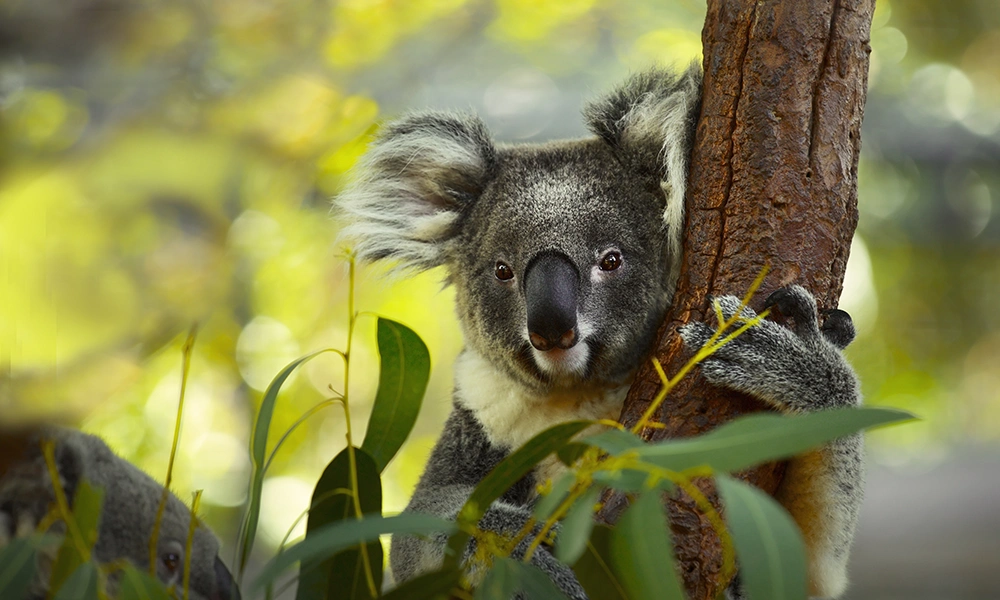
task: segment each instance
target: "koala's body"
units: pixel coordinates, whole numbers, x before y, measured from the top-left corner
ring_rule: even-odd
[[[104,499],[93,554],[101,565],[126,560],[143,570],[149,569],[150,550],[149,541],[164,487],[129,462],[114,454],[101,438],[67,428],[46,426],[17,429],[7,428],[0,432],[0,548],[5,547],[12,539],[31,535],[56,503],[54,488],[41,446],[46,439],[54,442],[54,457],[59,479],[70,503],[82,480],[104,490]],[[240,596],[229,571],[219,557],[219,541],[206,526],[198,523],[191,548],[189,595],[193,600],[239,600]],[[171,493],[167,499],[159,531],[156,572],[159,579],[168,585],[182,585],[189,527],[192,514],[186,505]],[[39,555],[39,573],[30,591],[30,600],[48,598],[48,572],[54,556],[44,552]],[[113,577],[108,585],[113,589],[116,583]]]
[[[700,101],[701,73],[695,66],[679,77],[658,69],[634,76],[618,89],[587,107],[584,114],[595,137],[535,145],[496,145],[477,117],[444,113],[416,113],[386,126],[358,167],[358,179],[336,201],[350,221],[344,231],[362,260],[394,259],[400,269],[421,270],[443,264],[456,291],[457,310],[466,344],[456,363],[453,409],[407,510],[454,518],[476,484],[507,454],[547,427],[572,419],[617,419],[629,384],[648,351],[671,299],[679,270],[685,181]],[[703,365],[709,381],[754,394],[783,411],[817,410],[861,402],[853,373],[832,343],[851,338],[849,317],[837,328],[820,331],[813,298],[802,288],[790,288],[782,300],[798,324],[796,333],[767,321]],[[834,596],[843,591],[846,560],[861,496],[860,442],[855,438],[820,452],[812,467],[790,469],[790,480],[802,475],[807,486],[794,487],[786,498],[810,541],[811,581],[815,595]],[[516,534],[530,517],[537,486],[559,468],[553,458],[522,480],[486,511],[479,527],[499,533]],[[396,580],[406,580],[440,565],[446,540],[395,536],[389,559]],[[587,598],[571,570],[543,548],[531,558],[571,599]],[[706,325],[688,327],[684,335],[690,345],[700,344]],[[730,298],[723,307],[735,311]]]

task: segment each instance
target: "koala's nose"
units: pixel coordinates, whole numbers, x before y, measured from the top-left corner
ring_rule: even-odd
[[[578,340],[576,328],[579,290],[579,276],[577,268],[566,255],[556,252],[546,252],[539,255],[529,263],[525,275],[525,293],[527,312],[527,322],[530,342],[538,350],[545,351],[555,348],[567,349],[575,345]]]

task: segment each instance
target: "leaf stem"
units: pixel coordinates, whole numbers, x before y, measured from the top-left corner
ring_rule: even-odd
[[[345,364],[343,393],[341,401],[345,415],[347,448],[348,452],[351,493],[355,515],[358,520],[362,520],[362,513],[357,472],[356,455],[354,449],[349,402],[349,389],[350,361],[355,323],[358,316],[354,309],[356,256],[352,250],[348,250],[347,257],[349,269],[348,311],[349,317],[346,348],[343,354]],[[371,561],[366,543],[359,543],[359,549],[363,564],[367,584],[372,597],[378,597],[378,591],[375,584]]]
[[[188,378],[190,370],[191,357],[193,353],[193,348],[198,327],[196,322],[191,327],[182,349],[182,370],[180,394],[171,448],[168,461],[167,471],[149,542],[149,575],[156,577],[156,571],[158,552],[157,544],[166,503],[169,495],[173,469],[178,445]]]

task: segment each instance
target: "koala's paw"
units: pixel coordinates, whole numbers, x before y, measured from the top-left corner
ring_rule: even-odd
[[[839,349],[844,349],[853,341],[856,335],[856,330],[852,319],[848,313],[839,309],[831,309],[823,312],[824,319],[821,330],[828,341]]]
[[[847,330],[854,330],[849,317],[833,317],[828,331],[821,331],[817,319],[816,304],[811,294],[800,286],[790,286],[773,293],[766,302],[796,321],[794,331],[769,320],[761,321],[727,343],[701,362],[701,372],[710,383],[752,395],[782,410],[812,410],[860,403],[860,398],[853,372],[839,353],[839,343],[852,336]],[[680,333],[687,346],[694,351],[704,345],[716,330],[703,323],[693,322],[682,327]],[[740,307],[740,300],[732,296],[724,296],[716,299],[725,319],[730,319]],[[750,309],[743,308],[740,317],[750,319],[757,315]]]
[[[790,317],[794,320],[796,329],[801,335],[809,335],[815,331],[817,322],[817,308],[815,300],[811,293],[801,286],[793,285],[776,290],[765,301],[765,307],[774,307],[783,315]],[[823,310],[823,322],[819,329],[825,339],[839,349],[843,349],[853,341],[856,332],[852,319],[847,312],[837,309]]]

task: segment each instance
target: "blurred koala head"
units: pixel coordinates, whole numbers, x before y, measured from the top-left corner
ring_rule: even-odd
[[[398,269],[417,271],[444,264],[457,293],[458,314],[469,348],[528,388],[542,390],[586,384],[617,385],[625,381],[648,349],[673,291],[679,268],[686,170],[699,106],[700,72],[695,66],[679,78],[660,69],[638,74],[607,96],[586,106],[585,117],[595,137],[535,145],[497,145],[477,116],[418,112],[386,126],[361,161],[357,180],[335,201],[349,221],[344,231],[362,260],[395,259]]]
[[[0,546],[6,539],[31,533],[55,502],[54,488],[41,450],[44,440],[54,440],[54,457],[61,485],[70,501],[82,481],[103,489],[104,497],[94,552],[95,559],[103,565],[125,559],[141,570],[149,570],[151,535],[164,487],[130,463],[114,454],[101,438],[66,428],[43,427],[16,431],[2,430],[4,459],[0,465]],[[191,546],[189,596],[194,600],[237,600],[241,597],[229,571],[219,557],[219,542],[212,532],[198,521]],[[167,585],[181,586],[183,581],[188,531],[193,515],[185,504],[170,492],[167,498],[158,536],[155,571],[159,579]]]

